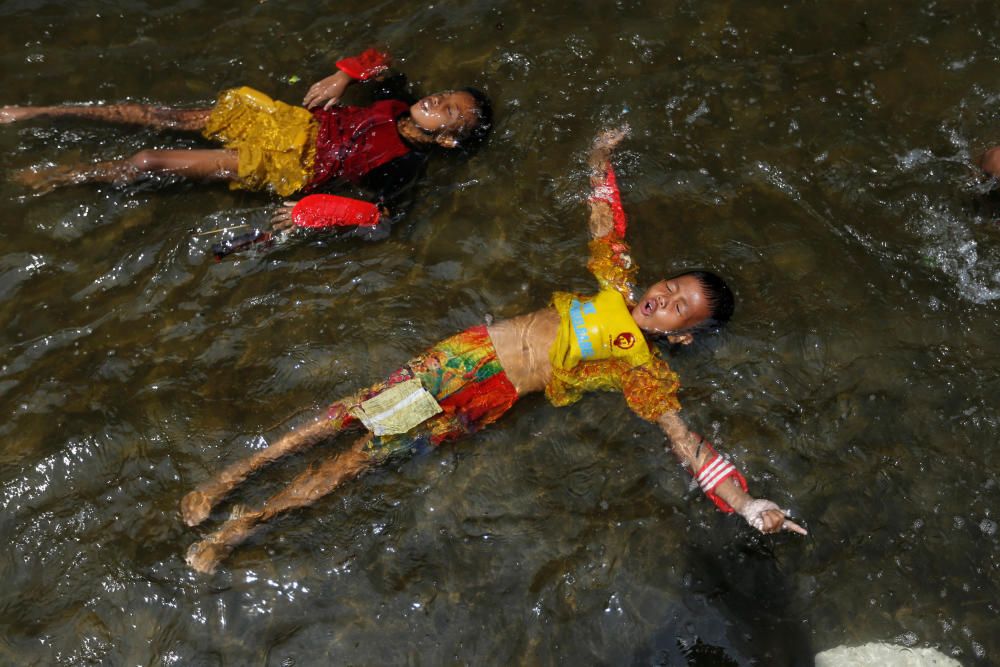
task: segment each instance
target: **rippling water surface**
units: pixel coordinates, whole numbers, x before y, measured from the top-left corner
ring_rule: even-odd
[[[998,619],[997,304],[1000,297],[1000,212],[969,162],[985,147],[1000,141],[1000,15],[994,2],[661,2],[333,3],[261,1],[60,2],[0,0],[1,104],[142,101],[198,107],[226,87],[247,83],[292,103],[343,54],[387,43],[421,92],[475,83],[496,100],[498,127],[487,147],[468,162],[433,161],[407,217],[382,244],[317,237],[223,263],[211,262],[209,229],[266,221],[274,197],[154,180],[129,188],[76,186],[38,197],[10,180],[17,169],[125,156],[143,147],[198,146],[191,137],[67,120],[0,126],[0,313],[2,317],[0,489],[0,662],[8,664],[806,664],[822,648],[877,640],[937,648],[973,666],[1000,662]],[[732,279],[740,301],[735,322],[715,345],[676,356],[688,422],[738,459],[754,490],[794,509],[811,531],[810,537],[759,537],[700,498],[664,447],[659,431],[629,415],[620,397],[594,397],[559,411],[532,396],[497,426],[472,439],[375,472],[301,512],[276,521],[208,578],[188,571],[182,554],[204,531],[183,527],[176,510],[182,495],[224,465],[260,448],[308,411],[381,375],[440,338],[476,323],[541,307],[554,289],[586,290],[584,154],[596,130],[625,120],[634,131],[617,160],[637,258],[650,279],[694,265],[712,267]],[[337,445],[330,444],[267,470],[235,493],[234,502],[253,506]]]

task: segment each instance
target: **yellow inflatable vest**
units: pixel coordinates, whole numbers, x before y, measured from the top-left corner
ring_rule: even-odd
[[[649,361],[652,356],[642,331],[635,322],[623,297],[618,291],[603,290],[593,297],[582,297],[573,294],[558,292],[553,295],[553,304],[559,313],[561,320],[557,337],[550,350],[550,360],[554,368],[565,370],[573,369],[580,361],[591,361],[611,359],[622,359],[634,366],[639,366]]]

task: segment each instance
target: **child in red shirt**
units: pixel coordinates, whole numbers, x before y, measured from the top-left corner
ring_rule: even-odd
[[[477,89],[451,90],[427,96],[412,104],[399,89],[368,106],[340,106],[340,99],[350,82],[372,80],[389,70],[389,56],[372,48],[359,55],[337,61],[337,72],[310,87],[300,108],[288,105],[248,87],[224,90],[213,108],[177,109],[138,104],[0,107],[0,124],[42,117],[68,116],[148,126],[153,128],[200,132],[205,138],[222,144],[222,149],[196,150],[145,150],[125,159],[92,164],[21,172],[21,181],[42,191],[69,184],[93,182],[127,184],[160,172],[203,181],[229,181],[230,187],[254,190],[270,189],[282,196],[314,192],[338,178],[375,191],[375,204],[341,197],[309,197],[276,213],[275,228],[291,227],[374,226],[382,218],[393,195],[417,176],[430,150],[435,147],[449,150],[469,146],[485,138],[493,119],[489,100]]]

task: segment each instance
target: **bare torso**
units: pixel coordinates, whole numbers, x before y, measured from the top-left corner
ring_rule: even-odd
[[[549,358],[549,351],[556,338],[560,321],[559,315],[554,308],[549,307],[521,316],[499,322],[488,327],[488,332],[493,342],[499,360],[507,376],[520,395],[543,390],[552,375],[552,367]]]

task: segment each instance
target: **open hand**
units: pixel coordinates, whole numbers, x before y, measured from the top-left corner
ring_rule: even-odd
[[[351,79],[348,75],[340,71],[315,83],[308,90],[302,103],[308,110],[323,104],[324,111],[338,103]]]
[[[589,159],[590,167],[595,171],[603,171],[606,167],[611,154],[618,145],[629,133],[630,129],[628,125],[625,124],[620,127],[601,131],[594,140]]]
[[[626,123],[619,127],[601,131],[594,140],[593,149],[610,151],[617,147],[618,144],[627,137],[630,131],[630,126]]]
[[[781,510],[777,504],[765,499],[755,499],[745,504],[739,512],[747,521],[752,526],[763,533],[776,533],[784,530],[802,535],[808,535],[807,531],[795,522],[787,518],[789,512]]]
[[[271,219],[271,227],[273,231],[283,231],[294,228],[295,224],[292,218],[292,214],[296,201],[286,201],[273,212]]]

